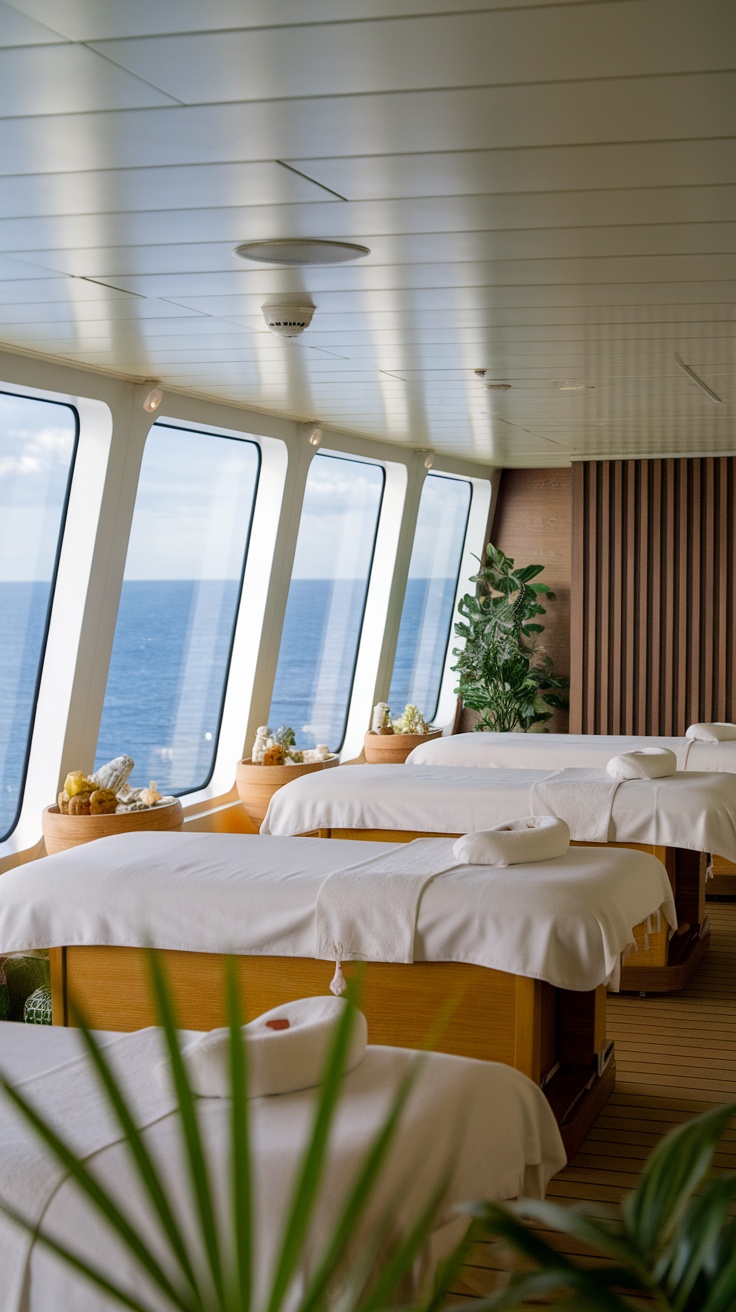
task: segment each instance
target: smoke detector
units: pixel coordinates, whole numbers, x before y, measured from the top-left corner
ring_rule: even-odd
[[[311,305],[274,304],[261,306],[267,326],[270,330],[281,337],[290,338],[301,335],[309,326],[312,320],[315,307]]]

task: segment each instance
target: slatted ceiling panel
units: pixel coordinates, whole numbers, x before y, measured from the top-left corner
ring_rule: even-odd
[[[444,0],[348,0],[211,0],[205,11],[191,0],[0,0],[0,55],[23,85],[2,79],[0,133],[0,250],[30,269],[0,272],[0,341],[22,348],[297,417],[319,414],[337,428],[501,464],[540,465],[613,455],[733,450],[733,238],[736,147],[731,114],[736,75],[722,71],[736,22],[730,0],[604,0],[586,4]],[[239,350],[263,347],[262,302],[307,294],[318,307],[308,339],[347,358],[332,371],[318,369],[315,357],[275,380],[239,369]],[[247,239],[298,235],[355,240],[372,248],[366,261],[336,269],[251,269],[233,259],[230,247]],[[688,391],[671,358],[675,349],[712,380],[727,402],[718,424]],[[485,366],[513,385],[504,401],[482,397],[472,371]],[[171,312],[208,321],[208,328],[152,332],[149,325]],[[573,404],[552,383],[581,375],[596,389]],[[121,294],[148,308],[119,331]],[[85,277],[113,284],[90,296]],[[407,380],[395,388],[384,381],[391,372]]]
[[[616,1203],[635,1186],[644,1161],[665,1133],[714,1105],[736,1100],[736,903],[709,904],[713,930],[711,946],[689,987],[681,994],[644,998],[609,995],[607,1028],[616,1045],[617,1088],[572,1162],[550,1183],[548,1198],[585,1209],[586,1204]],[[457,1298],[478,1298],[506,1284],[509,1263],[499,1243],[476,1243],[456,1287]],[[714,1161],[716,1168],[736,1172],[736,1125],[730,1126]],[[540,1233],[562,1251],[577,1256],[587,1252],[580,1244],[540,1227]]]
[[[720,0],[700,0],[697,9],[685,9],[678,24],[662,25],[659,7],[632,1],[636,23],[620,30],[620,7],[597,3],[576,9],[565,6],[470,13],[455,10],[454,14],[392,19],[389,41],[384,21],[363,20],[357,43],[352,23],[336,22],[314,26],[272,27],[242,32],[184,34],[90,43],[94,49],[137,76],[162,88],[184,104],[261,98],[272,95],[275,84],[296,98],[304,95],[391,92],[398,86],[414,90],[442,85],[455,87],[535,82],[542,78],[564,82],[580,76],[579,47],[585,48],[587,75],[591,79],[722,70],[724,45],[736,45],[736,17]],[[714,40],[713,25],[718,24],[719,40]]]
[[[76,0],[14,0],[16,9],[55,25],[71,39],[86,40],[166,33],[186,27],[187,30],[198,31],[329,22],[335,18],[335,0],[249,0],[247,12],[243,12],[243,0],[220,0],[204,9],[199,0],[176,0],[174,13],[180,27],[175,29],[171,21],[173,4],[150,5],[150,0],[127,0],[123,7],[114,0],[102,0],[81,4]],[[340,19],[346,21],[416,14],[416,0],[340,0]],[[529,6],[529,0],[462,0],[462,11],[524,8]],[[424,13],[446,12],[452,8],[452,0],[424,0]],[[534,8],[563,3],[588,3],[590,0],[534,0]]]
[[[36,44],[55,44],[63,40],[58,32],[21,13],[18,9],[4,3],[0,3],[0,47],[28,46]]]
[[[349,195],[352,205],[389,196],[420,197],[436,202],[441,196],[479,197],[484,193],[494,198],[483,202],[492,212],[517,223],[533,204],[535,212],[546,224],[577,219],[608,224],[620,206],[626,205],[631,221],[667,221],[666,195],[657,196],[649,190],[654,168],[683,222],[692,203],[693,187],[716,191],[715,195],[702,197],[707,206],[720,204],[717,193],[724,187],[723,165],[728,161],[730,175],[736,164],[736,145],[732,142],[683,141],[614,143],[539,148],[529,147],[522,152],[477,149],[456,154],[435,151],[419,155],[399,154],[284,160],[340,195]],[[695,221],[715,216],[694,208],[689,216]],[[681,187],[684,170],[691,179],[691,186]]]
[[[383,287],[387,277],[396,278],[396,263],[402,266],[402,277],[410,279],[410,285],[466,286],[471,272],[491,285],[506,272],[523,284],[528,268],[527,260],[549,261],[549,272],[559,271],[559,260],[571,261],[581,281],[591,278],[590,259],[595,259],[595,281],[605,281],[615,267],[611,261],[627,261],[619,267],[626,278],[641,274],[645,281],[669,281],[685,256],[699,257],[702,276],[734,277],[734,258],[723,253],[733,247],[736,224],[715,222],[707,224],[649,225],[627,229],[586,227],[554,228],[542,235],[537,230],[411,233],[400,237],[370,234],[372,262],[303,272],[304,282],[317,281],[320,289],[360,290],[365,286]],[[15,258],[76,276],[141,279],[139,290],[147,289],[142,279],[157,277],[180,278],[185,274],[207,280],[213,293],[230,288],[230,294],[262,295],[283,290],[279,283],[294,284],[294,270],[268,270],[240,262],[231,251],[238,234],[237,227],[231,242],[167,243],[164,250],[143,245],[24,250]],[[153,283],[147,290],[169,295],[172,282],[163,282],[160,289]],[[281,187],[287,195],[296,188]],[[548,273],[543,264],[540,277]],[[499,270],[499,261],[509,268]]]

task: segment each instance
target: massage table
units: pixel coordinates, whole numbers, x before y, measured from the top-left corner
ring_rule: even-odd
[[[143,945],[161,949],[177,1005],[179,1024],[206,1030],[223,1024],[222,953],[237,956],[246,1014],[250,1017],[294,997],[327,993],[335,970],[334,953],[315,960],[317,904],[328,879],[369,863],[370,891],[379,886],[374,862],[380,857],[398,863],[412,852],[406,845],[263,838],[259,836],[162,832],[111,837],[11,870],[0,879],[0,950],[50,949],[54,1023],[74,1024],[69,998],[76,998],[89,1023],[100,1029],[136,1029],[156,1022]],[[614,1087],[613,1051],[605,1032],[606,983],[617,973],[621,953],[633,943],[632,928],[659,914],[673,926],[676,921],[670,886],[661,864],[648,855],[579,848],[556,861],[503,870],[469,865],[429,880],[419,896],[407,963],[397,953],[376,951],[365,967],[361,1005],[368,1019],[370,1042],[420,1048],[447,1007],[454,1009],[432,1044],[443,1052],[511,1064],[544,1087],[570,1153],[574,1152]],[[429,843],[429,859],[453,845]]]
[[[388,1244],[407,1232],[410,1221],[447,1164],[448,1144],[458,1135],[452,1170],[417,1277],[425,1284],[436,1264],[459,1240],[468,1221],[453,1212],[457,1204],[475,1199],[507,1200],[521,1196],[543,1197],[549,1178],[565,1164],[565,1153],[546,1099],[530,1080],[510,1067],[432,1053],[407,1105],[362,1232],[390,1207],[395,1224]],[[94,1155],[95,1175],[150,1237],[150,1210],[130,1169],[117,1126],[108,1122],[78,1031],[5,1024],[0,1024],[0,1070],[49,1116],[63,1117],[61,1133],[71,1138],[80,1155]],[[0,1194],[25,1215],[42,1221],[43,1229],[121,1282],[148,1307],[164,1310],[169,1305],[137,1269],[73,1184],[44,1155],[45,1151],[0,1094]],[[298,1271],[297,1284],[313,1271],[316,1252],[340,1213],[340,1203],[384,1118],[400,1081],[417,1053],[381,1046],[368,1048],[359,1064],[345,1076],[315,1225]],[[257,1279],[262,1286],[278,1240],[299,1161],[312,1129],[316,1089],[252,1099],[250,1109],[254,1169]],[[166,1085],[152,1073],[162,1055],[162,1037],[156,1029],[130,1034],[98,1034],[110,1062],[123,1079],[144,1138],[185,1218],[191,1187],[181,1152],[179,1119]],[[120,1306],[0,1216],[0,1312],[47,1312],[51,1309],[98,1312]],[[229,1208],[229,1102],[223,1098],[207,1098],[199,1103],[201,1131],[211,1163],[216,1201]],[[197,1036],[183,1032],[182,1045]]]
[[[438,738],[415,748],[407,758],[406,764],[495,768],[518,768],[605,767],[612,756],[648,747],[661,747],[671,751],[676,755],[678,771],[723,772],[736,774],[736,739],[708,742],[682,737],[473,732]],[[712,877],[707,886],[708,896],[736,896],[736,862],[714,852],[711,861]]]
[[[551,770],[466,768],[450,766],[386,766],[356,765],[293,781],[274,794],[260,833],[281,836],[308,834],[324,837],[406,841],[420,834],[447,835],[486,829],[517,815],[554,814],[567,821],[574,842],[641,848],[654,853],[665,865],[674,890],[680,931],[672,939],[663,931],[623,969],[621,988],[642,993],[681,990],[691,977],[707,945],[710,930],[705,912],[706,852],[717,851],[736,861],[736,781],[730,774],[685,772],[654,780],[613,780],[605,770]]]
[[[695,741],[685,736],[588,735],[576,734],[471,732],[442,737],[420,745],[409,754],[406,764],[498,768],[560,768],[565,766],[603,768],[613,756],[647,747],[660,747],[672,751],[677,758],[677,769],[710,773],[725,772],[736,773],[736,739],[718,742]]]

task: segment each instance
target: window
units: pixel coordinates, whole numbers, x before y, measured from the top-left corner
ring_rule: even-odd
[[[382,467],[321,453],[313,458],[307,480],[269,719],[272,729],[286,723],[294,727],[299,747],[325,742],[333,751],[340,751],[344,737],[385,479]]]
[[[431,720],[436,713],[449,638],[461,559],[466,533],[471,497],[470,482],[429,474],[425,480],[420,503],[388,703],[397,716],[407,703],[417,705],[426,719]]]
[[[6,838],[15,826],[21,804],[52,599],[78,433],[78,415],[72,406],[37,399],[0,393],[0,838]]]
[[[96,766],[125,751],[137,762],[133,777],[139,786],[154,780],[162,793],[184,794],[206,786],[213,770],[260,465],[260,451],[255,442],[157,424],[149,432],[142,464],[96,756]]]

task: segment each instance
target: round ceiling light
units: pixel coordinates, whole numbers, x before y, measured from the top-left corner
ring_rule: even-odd
[[[261,263],[288,266],[328,265],[354,260],[370,254],[369,248],[351,243],[313,239],[275,239],[277,240],[248,242],[240,244],[234,248],[233,253],[241,258]]]

